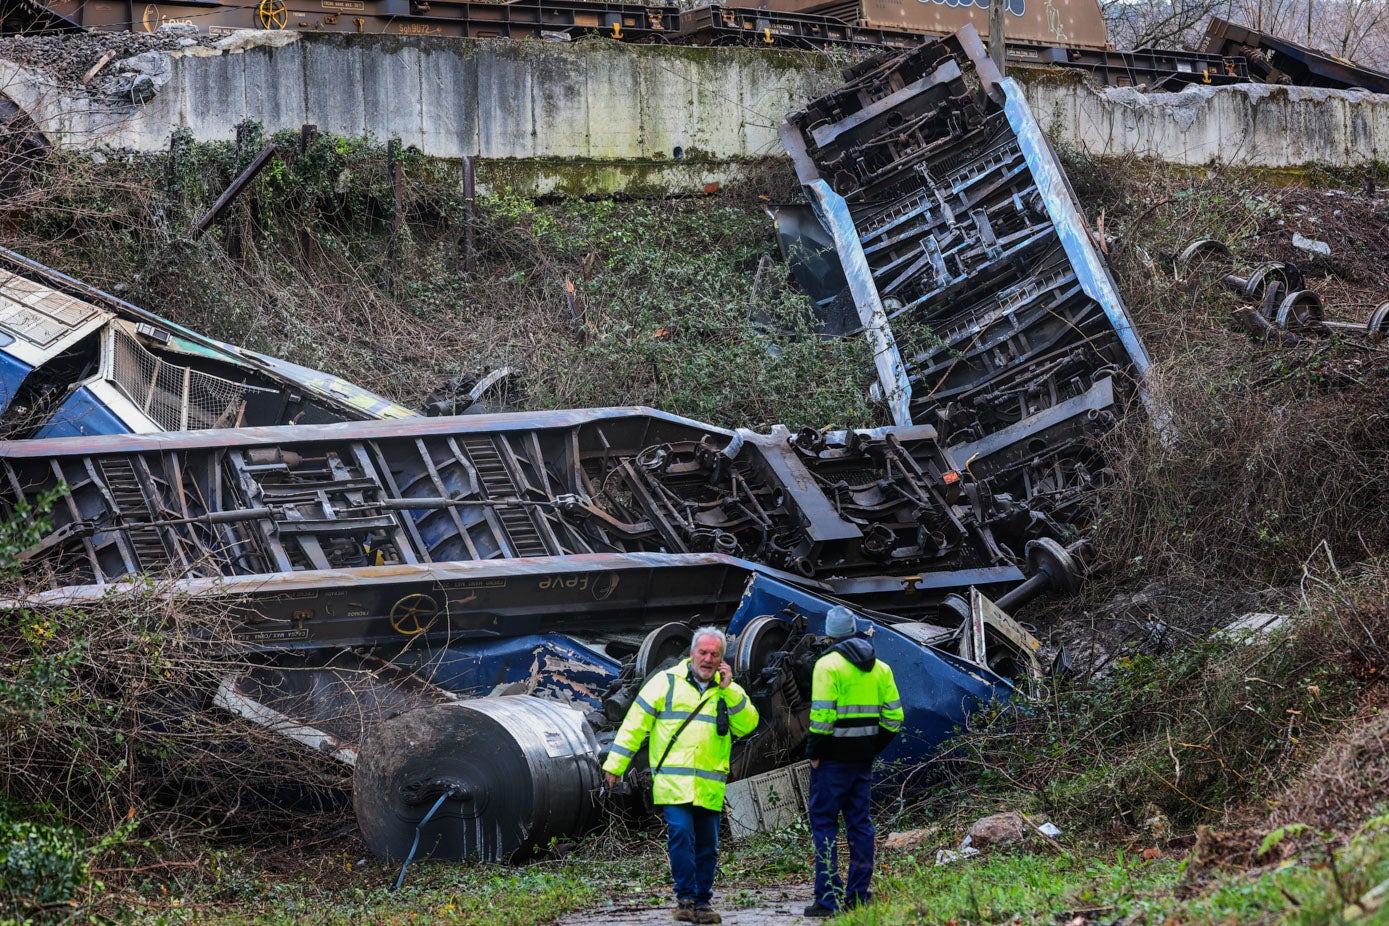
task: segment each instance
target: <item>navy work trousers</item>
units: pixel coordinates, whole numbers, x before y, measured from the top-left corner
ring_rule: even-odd
[[[870,884],[874,862],[874,829],[871,818],[872,762],[842,762],[823,759],[811,770],[809,813],[815,856],[815,900],[823,906],[833,910],[867,903],[870,898]],[[846,879],[840,879],[836,844],[841,812],[847,836],[849,858]]]
[[[688,804],[664,805],[663,811],[668,828],[668,852],[674,884],[674,892],[678,901],[692,901],[696,904],[710,903],[717,864],[720,812]]]

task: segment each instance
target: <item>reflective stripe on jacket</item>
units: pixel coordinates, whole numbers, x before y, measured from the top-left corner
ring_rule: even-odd
[[[733,737],[747,735],[756,727],[759,717],[754,705],[736,681],[723,690],[714,683],[702,693],[690,680],[689,659],[651,678],[644,684],[618,730],[603,770],[621,776],[649,736],[648,756],[653,765],[666,756],[652,783],[654,804],[691,804],[717,811],[722,809]],[[717,734],[717,701],[721,699],[727,703],[730,735]],[[667,747],[678,729],[680,734],[667,754]],[[697,707],[699,711],[687,725],[685,721]]]
[[[872,656],[872,649],[857,641],[861,649],[867,649],[870,666],[866,669],[857,666],[835,647],[815,662],[812,679],[812,697],[807,757],[858,762],[871,761],[901,730],[904,718],[900,696],[890,665]]]

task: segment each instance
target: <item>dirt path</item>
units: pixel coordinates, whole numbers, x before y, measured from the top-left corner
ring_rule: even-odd
[[[790,883],[766,887],[717,889],[713,905],[721,915],[724,926],[778,926],[819,922],[802,916],[801,912],[810,901],[812,886],[808,883]],[[673,904],[669,900],[653,907],[651,894],[647,893],[617,897],[602,905],[571,914],[558,920],[556,926],[668,926],[673,923],[671,912]]]

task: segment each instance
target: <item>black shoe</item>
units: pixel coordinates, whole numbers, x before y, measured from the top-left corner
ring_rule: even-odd
[[[835,915],[838,911],[832,908],[827,907],[816,901],[804,909],[803,916],[811,918],[827,918]]]
[[[872,901],[871,893],[847,898],[843,905],[843,909],[850,910],[869,905]]]

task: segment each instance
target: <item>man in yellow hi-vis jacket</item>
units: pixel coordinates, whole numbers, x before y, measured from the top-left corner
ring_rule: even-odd
[[[694,631],[689,658],[646,681],[621,725],[603,767],[609,787],[616,784],[648,736],[653,776],[653,802],[663,806],[668,829],[668,849],[677,903],[674,920],[708,925],[722,922],[710,904],[717,862],[718,834],[733,737],[748,735],[756,726],[759,714],[742,688],[732,681],[732,670],[723,659],[727,640],[721,629],[706,627]]]
[[[877,657],[871,642],[856,637],[856,618],[848,609],[838,605],[827,612],[824,629],[834,644],[814,663],[807,756],[811,761],[809,813],[815,853],[815,900],[803,913],[809,917],[822,917],[869,902],[874,857],[874,830],[871,818],[872,761],[900,732],[905,715],[891,668]],[[841,811],[847,837],[849,859],[846,880],[839,877],[836,846]]]

